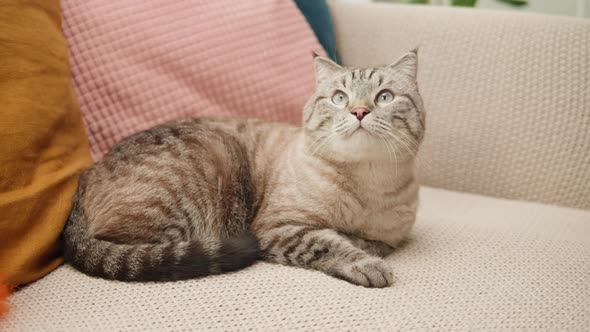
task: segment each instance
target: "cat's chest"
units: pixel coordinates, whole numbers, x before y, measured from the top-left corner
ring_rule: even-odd
[[[367,178],[361,185],[357,185],[357,189],[354,194],[339,196],[334,204],[339,207],[341,214],[344,218],[333,221],[338,228],[345,232],[354,234],[367,239],[382,241],[395,246],[409,231],[414,224],[418,197],[418,187],[412,176],[405,180],[388,183],[382,176],[381,180]]]
[[[364,208],[351,213],[346,222],[336,221],[336,227],[347,233],[353,234],[365,239],[382,241],[392,246],[396,246],[409,232],[415,222],[417,199],[413,202],[408,202],[404,203],[392,202],[389,204],[384,203],[382,207],[377,208]]]
[[[366,195],[359,195],[364,197],[357,201],[352,209],[348,204],[347,199],[341,197],[341,202],[336,203],[341,209],[343,214],[347,215],[346,223],[352,227],[359,228],[365,227],[368,225],[373,225],[384,224],[394,222],[398,219],[399,215],[396,210],[406,205],[405,202],[400,202],[394,197],[386,197],[380,193],[374,192]]]

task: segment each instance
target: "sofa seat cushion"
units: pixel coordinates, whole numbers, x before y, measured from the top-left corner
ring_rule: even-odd
[[[384,289],[368,289],[352,285],[317,272],[265,263],[260,263],[237,273],[171,283],[122,283],[88,277],[64,265],[42,280],[19,291],[13,296],[11,314],[0,330],[23,331],[71,330],[75,331],[120,330],[132,331],[165,330],[407,330],[585,330],[590,324],[590,211],[505,200],[423,187],[421,208],[415,230],[408,242],[387,258],[394,268],[396,280],[392,287]]]

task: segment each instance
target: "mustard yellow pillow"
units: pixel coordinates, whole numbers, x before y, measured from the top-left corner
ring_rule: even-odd
[[[16,0],[1,0],[0,5],[0,275],[4,276],[9,284],[17,286],[36,280],[61,264],[59,236],[71,207],[71,199],[76,189],[79,173],[91,163],[87,140],[80,114],[70,80],[67,47],[61,31],[59,0],[20,1]]]

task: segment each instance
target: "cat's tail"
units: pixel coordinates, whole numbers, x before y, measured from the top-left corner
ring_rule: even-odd
[[[224,240],[216,251],[207,250],[199,242],[186,242],[162,244],[141,244],[137,245],[121,244],[108,241],[89,238],[80,242],[65,244],[65,257],[67,262],[88,275],[123,281],[168,281],[194,278],[237,270],[253,264],[260,257],[260,252],[256,238],[248,231],[238,236]]]
[[[89,235],[84,214],[79,205],[75,203],[63,233],[64,245],[64,256],[67,262],[88,275],[123,281],[167,281],[187,279],[237,270],[251,265],[259,258],[261,253],[258,241],[250,231],[245,231],[237,236],[208,243],[202,243],[198,241],[137,244],[126,244],[95,238]]]

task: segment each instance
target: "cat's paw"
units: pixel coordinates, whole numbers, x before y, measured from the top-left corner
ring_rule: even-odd
[[[346,264],[333,273],[334,276],[354,284],[366,287],[382,288],[390,286],[393,282],[393,274],[390,266],[382,259],[374,257],[368,257],[363,259]]]
[[[353,245],[371,255],[381,257],[386,257],[394,251],[394,248],[383,242],[375,240],[370,240],[364,239],[354,235],[347,235],[348,239],[350,240]]]
[[[378,241],[371,241],[370,245],[365,249],[366,252],[372,255],[380,257],[385,257],[391,254],[394,250],[394,248],[385,243]]]

